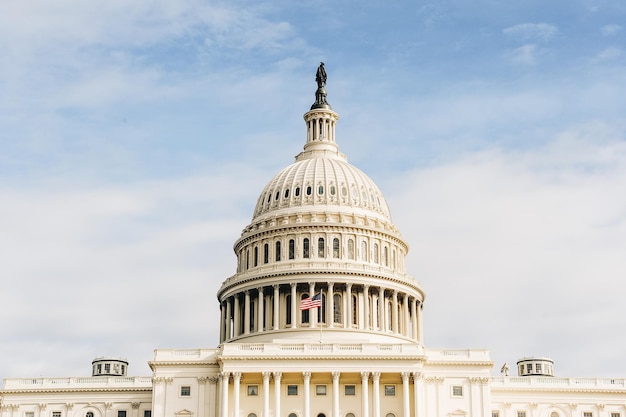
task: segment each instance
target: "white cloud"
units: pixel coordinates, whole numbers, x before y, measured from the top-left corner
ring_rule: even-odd
[[[622,30],[622,26],[620,25],[614,24],[611,24],[601,27],[601,33],[605,36],[613,36],[617,34]]]
[[[522,23],[524,24],[519,24],[503,29],[503,34],[525,41],[533,40],[534,41],[548,41],[558,34],[558,30],[556,26],[545,23]]]
[[[513,50],[508,53],[508,59],[513,63],[518,65],[533,66],[537,64],[538,56],[540,49],[534,44],[526,44],[522,46]]]
[[[611,61],[616,59],[622,56],[623,52],[620,48],[615,47],[612,47],[602,50],[593,60],[594,63],[601,62]]]

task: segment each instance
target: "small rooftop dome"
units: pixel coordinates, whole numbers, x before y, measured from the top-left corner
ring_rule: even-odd
[[[119,358],[103,357],[93,359],[92,364],[92,376],[126,376],[128,367],[128,361],[124,359]]]
[[[555,375],[553,375],[553,363],[552,359],[544,357],[525,357],[527,358],[522,358],[517,361],[518,376],[547,376],[551,377]]]

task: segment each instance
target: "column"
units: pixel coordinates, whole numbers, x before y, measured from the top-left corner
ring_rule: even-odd
[[[237,293],[234,297],[234,304],[233,309],[234,307],[233,318],[233,324],[234,328],[233,337],[236,337],[240,335],[241,328],[240,317],[240,303],[238,294]]]
[[[207,391],[206,383],[208,379],[207,377],[197,377],[198,385],[198,414],[204,415],[208,415],[205,409],[206,399],[206,389]]]
[[[228,400],[229,402],[228,396],[229,386],[228,388],[230,374],[227,372],[222,372],[221,376],[222,378],[222,383],[221,385],[222,393],[221,410],[222,412],[221,417],[228,417]]]
[[[379,308],[379,322],[380,330],[384,333],[387,329],[385,318],[386,304],[384,295],[384,291],[385,291],[383,287],[379,287],[379,296],[378,300]]]
[[[291,328],[297,328],[298,320],[297,296],[296,290],[296,286],[295,282],[290,284],[291,298]]]
[[[311,328],[316,328],[318,308],[313,309],[315,310],[311,309],[309,311],[309,323]],[[310,282],[309,285],[309,297],[313,297],[315,294],[315,283]]]
[[[280,372],[273,372],[274,381],[275,401],[275,405],[274,416],[276,417],[280,417],[281,415],[280,411],[281,405],[281,381],[282,373]]]
[[[380,394],[379,381],[381,373],[379,372],[372,372],[373,388],[373,417],[380,417]]]
[[[347,307],[346,322],[345,320],[346,325],[343,327],[349,328],[352,326],[353,320],[353,309],[352,296],[351,291],[352,283],[347,283],[346,286],[346,297]]]
[[[258,303],[257,326],[257,332],[263,332],[264,330],[264,298],[263,287],[259,287],[258,290],[258,299],[257,303]]]
[[[411,335],[414,340],[420,340],[418,339],[417,322],[417,302],[416,298],[413,298],[411,302],[411,313],[412,321],[411,319],[412,329],[412,335]]]
[[[422,323],[423,315],[423,303],[419,302],[417,310],[418,316],[418,321],[417,319],[418,327],[417,331],[418,337],[418,342],[419,340],[422,344],[423,342],[423,321]]]
[[[249,334],[250,330],[250,293],[247,289],[244,293],[244,328],[243,332],[245,335]]]
[[[370,304],[369,289],[369,285],[364,285],[364,291],[363,289],[364,297],[364,321],[365,319],[364,327],[366,330],[370,329],[372,325],[372,321],[370,315]]]
[[[227,340],[231,338],[231,323],[232,309],[230,296],[226,301],[226,333],[225,338],[221,341]]]
[[[233,393],[233,404],[234,402],[233,411],[233,417],[239,417],[240,401],[240,390],[241,372],[234,372],[233,375],[234,386]]]
[[[339,414],[339,384],[340,372],[335,371],[331,373],[332,377],[333,387],[333,393],[332,404],[333,406],[332,417],[340,417]]]
[[[310,417],[310,384],[311,372],[306,371],[302,373],[303,377],[304,386],[303,390],[304,392],[304,410],[303,417]]]
[[[369,398],[368,400],[369,388],[368,384],[369,376],[369,372],[361,372],[362,392],[362,417],[369,417]]]
[[[405,336],[409,336],[410,331],[409,330],[410,317],[409,316],[409,298],[408,294],[404,293],[403,302],[403,317],[404,315],[402,330],[401,328],[401,333]]]
[[[372,292],[372,328],[373,330],[380,329],[379,322],[379,313],[378,313],[380,305],[378,301],[378,299],[377,295]],[[378,310],[377,308],[378,305]]]
[[[220,302],[220,335],[219,337],[220,343],[225,340],[225,334],[227,323],[226,325],[225,314],[226,305],[225,307],[225,301]]]
[[[271,372],[265,371],[262,372],[263,384],[263,417],[270,417],[270,403],[269,405],[270,397],[270,380]]]
[[[398,291],[394,290],[392,294],[392,331],[397,334],[399,332],[398,325],[399,327],[398,312]]]
[[[217,384],[220,377],[214,376],[211,377],[209,377],[209,384],[208,399],[209,397],[208,406],[209,406],[208,411],[205,415],[207,417],[217,417],[217,407],[219,403],[218,399],[217,388]]]
[[[409,380],[410,372],[402,372],[401,375],[403,387],[403,417],[410,417],[411,415],[410,411],[409,384]]]
[[[279,286],[280,285],[277,284],[273,285],[274,292],[273,301],[273,329],[278,331],[279,327]]]
[[[425,417],[425,410],[424,403],[425,399],[424,392],[422,374],[419,372],[413,372],[414,392],[415,417]]]
[[[334,300],[333,296],[334,290],[334,283],[329,281],[328,286],[327,297],[327,306],[325,306],[327,311],[326,317],[327,319],[327,327],[332,328],[334,327]]]

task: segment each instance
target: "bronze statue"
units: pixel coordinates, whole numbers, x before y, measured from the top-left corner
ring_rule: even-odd
[[[324,67],[324,63],[320,61],[320,64],[317,70],[316,77],[316,81],[318,85],[318,88],[321,88],[325,86],[327,78],[327,75]]]

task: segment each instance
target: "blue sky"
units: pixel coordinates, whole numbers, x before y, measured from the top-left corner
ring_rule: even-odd
[[[344,1],[127,1],[107,2],[6,0],[0,4],[0,274],[4,285],[0,297],[5,316],[0,354],[0,377],[86,375],[95,356],[124,356],[131,361],[130,373],[146,376],[153,348],[217,346],[217,287],[236,270],[232,244],[249,221],[261,188],[300,151],[306,137],[302,117],[314,100],[315,68],[324,60],[328,74],[328,100],[340,116],[336,140],[351,162],[369,174],[386,194],[395,221],[411,246],[407,267],[426,290],[425,342],[428,347],[489,348],[497,371],[500,365],[531,354],[553,357],[557,376],[626,376],[623,294],[626,289],[626,42],[626,4],[621,1]]]

